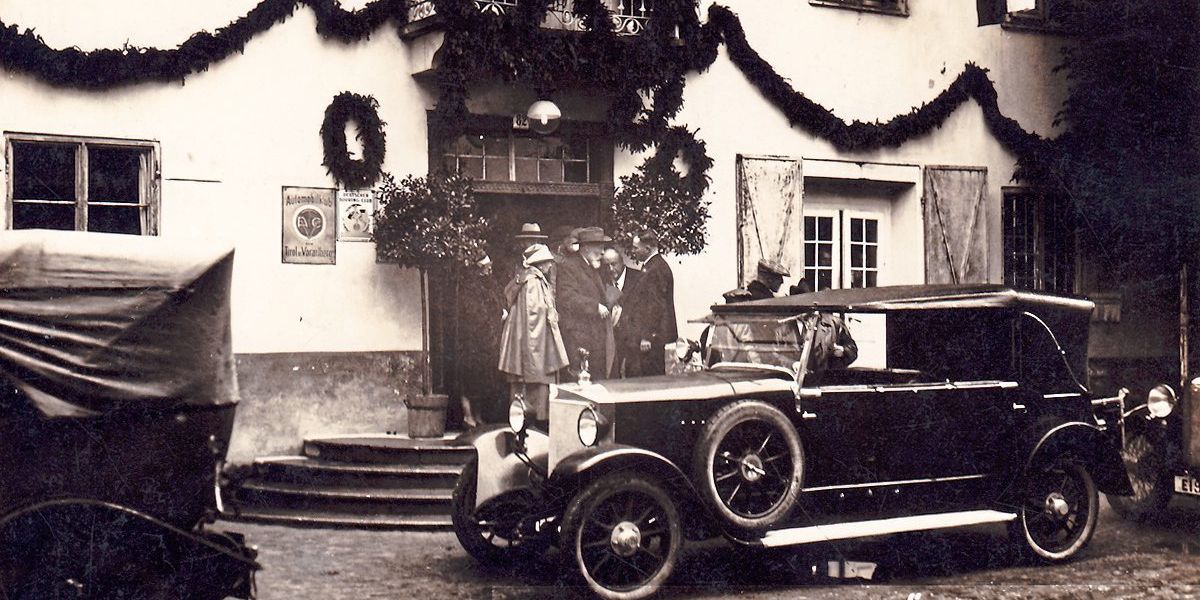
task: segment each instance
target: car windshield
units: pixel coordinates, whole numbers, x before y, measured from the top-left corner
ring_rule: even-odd
[[[742,317],[735,319],[721,319],[713,324],[708,338],[706,364],[715,366],[721,363],[735,363],[764,365],[792,370],[792,365],[801,359],[802,339],[801,326],[796,319],[781,323],[775,318],[759,318]]]

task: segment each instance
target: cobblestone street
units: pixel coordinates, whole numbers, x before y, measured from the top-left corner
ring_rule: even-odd
[[[663,598],[719,598],[734,595],[743,598],[919,598],[923,600],[947,598],[1200,598],[1200,503],[1176,500],[1161,520],[1141,525],[1124,522],[1105,505],[1093,543],[1078,560],[1059,567],[1023,565],[1007,544],[1002,527],[987,527],[942,534],[916,534],[867,543],[813,546],[798,551],[757,553],[734,550],[719,541],[690,546]],[[554,567],[555,554],[548,555],[540,564],[514,571],[488,572],[464,554],[452,533],[372,532],[290,528],[233,523],[228,527],[246,532],[251,542],[259,546],[264,571],[258,577],[259,596],[265,600],[404,598],[588,598],[588,591],[560,581]],[[873,581],[837,580],[812,576],[813,566],[836,558],[879,563]]]

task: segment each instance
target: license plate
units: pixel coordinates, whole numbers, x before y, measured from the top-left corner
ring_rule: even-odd
[[[1174,478],[1174,492],[1195,495],[1200,495],[1200,481],[1189,475],[1176,475]]]

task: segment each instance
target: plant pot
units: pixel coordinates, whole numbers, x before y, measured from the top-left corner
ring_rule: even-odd
[[[411,438],[431,438],[442,437],[445,432],[445,424],[449,397],[444,394],[411,395],[405,399],[405,404],[408,409],[408,433]]]

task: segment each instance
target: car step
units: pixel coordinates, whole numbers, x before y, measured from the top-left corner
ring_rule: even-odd
[[[765,547],[780,547],[847,539],[871,537],[898,533],[944,529],[1009,522],[1017,518],[1016,514],[992,510],[974,510],[969,511],[933,514],[793,528],[771,531],[751,543]]]

